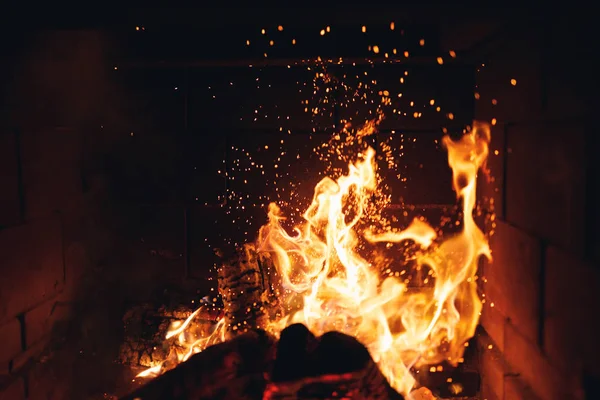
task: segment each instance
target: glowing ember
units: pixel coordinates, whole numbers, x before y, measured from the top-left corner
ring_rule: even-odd
[[[299,322],[304,324],[316,335],[335,330],[354,336],[368,348],[374,360],[395,389],[404,394],[410,393],[415,384],[410,368],[446,361],[455,365],[462,357],[466,341],[473,336],[481,310],[481,302],[477,294],[476,275],[479,256],[492,257],[484,234],[475,223],[473,213],[476,202],[476,175],[487,159],[490,131],[487,125],[475,123],[473,129],[456,142],[446,136],[441,140],[448,152],[448,162],[453,172],[453,187],[462,206],[462,231],[449,237],[439,239],[435,229],[417,218],[404,231],[395,230],[380,216],[386,203],[374,200],[383,196],[376,170],[374,149],[365,145],[348,167],[347,173],[336,180],[326,177],[316,185],[312,202],[303,215],[303,222],[293,228],[293,234],[289,234],[283,226],[285,218],[275,202],[269,205],[269,222],[259,230],[258,250],[271,252],[281,283],[279,298],[285,310],[283,317],[269,322],[265,328],[276,335],[288,325]],[[367,248],[382,243],[389,245],[412,241],[418,249],[411,256],[411,265],[429,275],[429,284],[423,287],[411,288],[396,274],[383,273],[386,268]],[[225,323],[222,319],[205,335],[190,330],[199,311],[172,327],[166,338],[177,338],[177,362],[185,361],[190,355],[224,339]],[[375,132],[377,121],[371,121],[347,140],[359,141]],[[140,376],[153,376],[162,370],[160,365],[143,372]]]

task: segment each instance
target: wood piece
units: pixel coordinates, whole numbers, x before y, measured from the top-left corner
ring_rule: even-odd
[[[263,331],[250,331],[224,343],[212,346],[193,356],[186,362],[158,377],[121,400],[133,400],[137,398],[147,400],[170,399],[176,400],[233,399],[279,400],[304,398],[317,399],[362,399],[403,400],[402,396],[393,390],[370,356],[366,348],[355,339],[339,332],[329,332],[317,339],[303,325],[292,325],[282,332],[280,341],[276,344],[274,338]]]
[[[177,338],[165,339],[167,333],[174,321],[181,321],[186,319],[195,311],[191,308],[182,306],[171,308],[164,306],[157,309],[151,304],[142,304],[128,310],[123,318],[125,336],[119,351],[119,362],[136,367],[143,367],[147,368],[166,360],[176,362],[177,358],[175,352]],[[202,309],[197,313],[196,317],[189,326],[189,330],[199,335],[212,329],[218,317],[213,309],[207,307]],[[168,365],[173,363],[165,362],[164,367],[168,369],[176,365]],[[185,354],[185,348],[178,349]]]
[[[396,399],[400,400],[404,398],[391,388],[388,382],[372,359],[367,349],[353,337],[337,332],[329,332],[317,339],[304,326],[297,324],[286,328],[282,333],[277,348],[277,354],[271,376],[271,381],[267,386],[263,400],[282,400],[303,398],[320,399]]]
[[[267,369],[274,353],[275,339],[264,331],[252,331],[236,337],[226,342],[212,346],[193,356],[186,362],[150,381],[145,385],[120,400],[160,400],[169,399],[173,400],[246,399],[253,399],[260,400],[266,384],[264,373]]]
[[[169,353],[169,348],[164,346],[165,336],[172,322],[177,319],[184,319],[191,314],[193,310],[180,308],[181,309],[167,310],[165,306],[157,310],[152,304],[143,304],[130,308],[125,314],[123,318],[125,336],[119,352],[119,362],[134,366],[150,367],[156,363],[166,359]]]
[[[278,341],[276,357],[271,374],[271,380],[276,383],[293,381],[298,380],[311,375],[312,361],[312,355],[318,343],[318,339],[302,324],[294,324],[283,330]]]
[[[271,259],[267,253],[258,253],[254,244],[245,244],[234,250],[233,254],[226,260],[218,271],[218,288],[222,298],[227,338],[231,338],[252,329],[258,329],[263,328],[268,320],[267,309],[269,305],[266,294],[269,289],[269,285],[266,281],[267,271],[273,269]]]

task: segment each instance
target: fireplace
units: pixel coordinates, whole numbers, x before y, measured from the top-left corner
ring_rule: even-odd
[[[214,20],[232,23],[196,22],[202,11],[137,11],[137,19],[94,29],[64,30],[60,22],[39,33],[18,31],[6,52],[14,62],[3,67],[5,123],[0,132],[0,363],[0,399],[271,398],[400,398],[403,388],[416,398],[529,399],[590,399],[598,397],[595,329],[596,289],[600,285],[596,195],[599,168],[592,158],[597,140],[592,127],[594,64],[586,18],[567,11],[431,10],[412,7],[402,10],[326,10],[317,18],[308,11],[244,10],[249,19],[214,10]],[[453,234],[466,239],[475,267],[455,285],[450,308],[439,308],[441,315],[460,314],[456,322],[439,315],[418,353],[404,335],[402,357],[391,362],[371,333],[383,327],[374,316],[380,311],[389,325],[404,303],[373,306],[385,288],[419,300],[442,279],[427,251],[427,237],[440,248]],[[361,215],[374,216],[407,233],[412,245],[379,246],[377,234],[351,226],[374,248],[343,252],[351,245],[341,233],[325,235],[335,213],[347,229],[350,211],[333,212],[334,204],[345,204],[363,192]],[[344,258],[357,255],[386,266],[371,292],[362,286],[366,276],[343,290],[333,284],[336,268],[320,277],[332,286],[312,286],[320,271],[303,269],[308,281],[298,272],[308,265],[345,264]],[[344,313],[305,308],[312,290]],[[340,294],[358,287],[371,294],[352,309]],[[425,310],[412,326],[403,313],[402,329],[421,333]],[[336,251],[336,259],[312,260],[320,245]],[[476,184],[477,203],[470,209],[464,189]],[[285,313],[303,308],[304,327]],[[342,177],[349,179],[346,196],[336,197],[343,186]],[[464,333],[455,343],[447,337],[450,330]],[[447,297],[431,297],[430,308],[434,309]],[[382,179],[372,190],[371,171]],[[293,225],[310,236],[292,236]],[[348,315],[361,311],[361,324]],[[389,274],[399,286],[385,286]],[[314,230],[303,230],[307,215]]]

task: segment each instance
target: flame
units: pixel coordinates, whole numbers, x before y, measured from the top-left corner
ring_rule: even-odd
[[[302,322],[317,336],[333,329],[354,336],[365,345],[392,386],[402,394],[408,394],[416,386],[410,368],[446,361],[456,366],[462,356],[466,341],[474,335],[482,305],[477,293],[476,278],[478,259],[482,256],[492,259],[486,236],[476,224],[473,215],[476,202],[476,176],[487,160],[490,130],[488,125],[475,123],[472,130],[456,142],[447,135],[441,140],[448,153],[448,163],[453,172],[453,188],[462,206],[462,231],[446,238],[438,238],[435,228],[417,218],[405,230],[397,231],[384,224],[378,227],[376,222],[386,203],[374,203],[373,197],[380,194],[375,159],[375,150],[370,147],[359,153],[356,162],[348,164],[348,172],[336,180],[326,177],[316,185],[312,202],[303,215],[303,222],[293,228],[293,234],[288,234],[283,225],[285,218],[278,204],[270,203],[268,213],[268,223],[260,229],[257,243],[259,250],[271,252],[281,282],[280,299],[285,308],[285,314],[282,318],[270,321],[265,328],[276,334],[292,323]],[[409,241],[418,247],[411,260],[416,269],[428,269],[433,283],[424,287],[410,287],[396,275],[384,276],[379,258],[363,254],[366,245],[402,243]],[[209,334],[189,334],[200,309],[184,320],[173,324],[166,337],[177,341],[172,362],[180,363],[208,346],[225,340],[225,321],[220,319]],[[378,120],[368,121],[351,139],[359,141],[375,132]],[[137,375],[154,377],[166,368],[167,360]]]
[[[348,173],[337,179],[325,178],[316,185],[312,202],[303,216],[304,222],[294,228],[294,234],[288,234],[282,225],[284,218],[279,207],[273,203],[269,206],[269,223],[261,228],[258,241],[261,250],[272,252],[283,286],[283,302],[288,305],[288,315],[281,320],[272,322],[269,328],[277,332],[292,323],[302,322],[317,336],[333,329],[354,336],[366,346],[384,374],[396,390],[407,395],[416,383],[410,372],[410,367],[447,361],[456,365],[464,351],[465,342],[474,334],[482,306],[477,293],[476,274],[479,256],[492,257],[485,236],[475,223],[473,213],[476,201],[476,175],[487,159],[490,134],[488,126],[476,123],[473,130],[456,142],[445,136],[442,141],[448,152],[448,162],[453,172],[453,187],[462,205],[462,231],[437,243],[435,229],[417,218],[405,230],[397,232],[388,228],[376,234],[362,222],[368,216],[371,199],[378,189],[374,150],[370,147],[359,155],[358,161],[348,166]],[[361,254],[364,241],[394,243],[412,241],[422,249],[413,259],[417,268],[429,268],[434,281],[433,287],[410,288],[396,276],[383,277],[376,259],[369,260]],[[376,124],[366,124],[371,134]]]
[[[170,352],[166,359],[156,363],[143,371],[137,374],[136,378],[141,377],[145,378],[150,377],[155,377],[178,364],[186,361],[193,355],[202,351],[206,348],[214,344],[220,343],[225,340],[225,321],[223,317],[212,323],[209,322],[210,329],[206,329],[204,324],[199,324],[196,320],[205,307],[200,307],[193,312],[186,320],[177,320],[172,323],[165,337],[166,343],[170,348]]]

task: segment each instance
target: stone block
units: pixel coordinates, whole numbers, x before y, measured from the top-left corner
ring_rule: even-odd
[[[541,259],[541,249],[539,240],[531,236],[501,220],[497,220],[494,234],[491,238],[491,244],[493,261],[485,271],[487,281],[486,286],[486,308],[497,308],[498,312],[510,319],[528,339],[534,342],[537,340],[541,314],[540,295],[541,285],[540,281]]]
[[[509,400],[541,400],[532,390],[528,385],[526,385],[520,377],[515,375],[508,375],[504,377],[504,399]]]
[[[71,293],[77,290],[82,278],[91,266],[89,255],[85,245],[81,242],[71,242],[65,249],[65,290]]]
[[[568,398],[572,398],[573,388],[568,384],[569,380],[551,364],[548,358],[543,355],[539,347],[519,332],[519,327],[509,323],[507,323],[505,333],[505,343],[504,356],[509,367],[508,375],[517,375],[522,378],[526,385],[530,386],[535,395],[544,400],[560,400]]]
[[[8,82],[11,96],[11,120],[15,125],[23,128],[36,127],[44,128],[60,126],[82,126],[98,120],[110,120],[113,112],[118,112],[114,103],[122,99],[113,100],[107,96],[115,82],[108,79],[108,75],[115,72],[103,65],[104,54],[108,40],[106,34],[98,32],[65,30],[32,34],[27,43],[28,51],[22,53],[18,60],[20,66],[14,69]]]
[[[48,165],[46,166],[24,166],[24,185],[26,216],[29,219],[46,217],[54,212],[76,208],[81,206],[82,197],[81,180],[81,174],[75,167],[60,167]]]
[[[26,217],[30,219],[48,216],[55,211],[77,208],[81,205],[83,199],[81,166],[82,150],[81,133],[66,129],[54,129],[56,130],[26,132],[22,132],[22,150],[23,180],[25,200]]]
[[[25,321],[26,343],[27,348],[46,337],[50,336],[58,323],[66,321],[70,315],[70,307],[67,307],[64,302],[61,302],[59,298],[55,298],[39,305],[26,313],[24,320]]]
[[[69,379],[72,372],[69,368],[64,368],[64,365],[58,365],[52,358],[47,362],[41,362],[35,364],[28,374],[28,400],[59,400],[69,398],[73,395],[71,391],[71,387]]]
[[[493,345],[488,343],[487,341],[479,342],[480,350],[480,370],[482,381],[481,393],[484,397],[490,400],[495,399],[500,400],[504,399],[504,380],[505,368],[501,353],[493,348]],[[492,350],[487,347],[492,345]]]
[[[52,217],[33,221],[29,223],[0,231],[0,252],[3,256],[3,261],[0,265],[0,272],[3,278],[0,282],[0,321],[4,321],[26,311],[42,301],[51,297],[62,287],[64,280],[64,271],[62,241],[60,222],[58,217]]]
[[[34,344],[30,346],[25,350],[17,355],[12,361],[12,371],[21,371],[30,366],[33,362],[37,361],[46,350],[47,350],[50,343],[49,338],[45,338],[44,340],[40,340]]]
[[[0,228],[17,224],[20,220],[21,216],[21,204],[19,192],[18,151],[16,134],[12,132],[0,132]]]
[[[492,289],[484,285],[485,302],[483,305],[480,323],[493,341],[495,342],[497,347],[501,350],[504,348],[504,328],[507,321],[507,318],[495,304],[493,301],[501,296]]]
[[[10,372],[12,359],[23,350],[23,347],[21,333],[21,322],[16,318],[6,321],[0,328],[0,343],[3,343],[0,347],[0,375],[7,374]]]
[[[597,356],[600,352],[600,345],[597,339],[599,324],[595,317],[600,306],[598,295],[600,291],[600,273],[597,267],[583,261],[579,258],[555,247],[549,247],[546,252],[545,293],[545,303],[544,348],[550,359],[566,373],[571,373],[575,370],[585,370],[592,374],[600,375],[600,368],[597,362]]]
[[[553,243],[578,253],[583,252],[584,243],[585,165],[583,161],[585,153],[585,124],[572,121],[558,123],[513,125],[508,128],[507,135],[508,150],[505,182],[506,198],[506,220]]]
[[[25,383],[22,378],[17,378],[12,381],[5,386],[0,387],[0,400],[26,400]]]

